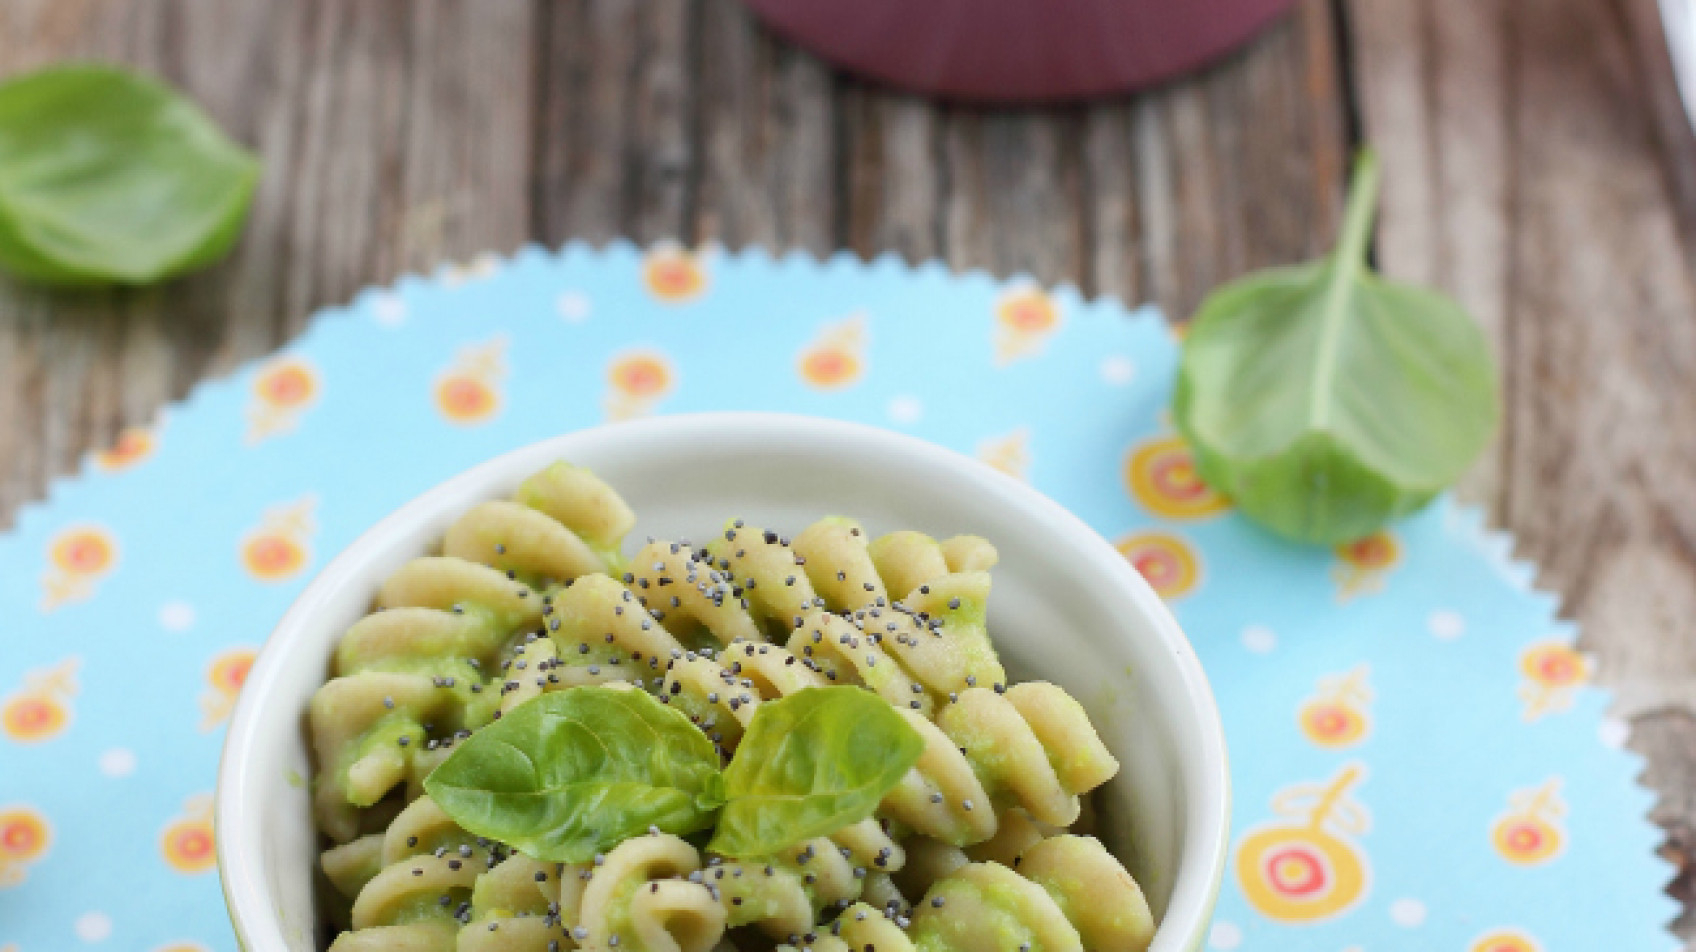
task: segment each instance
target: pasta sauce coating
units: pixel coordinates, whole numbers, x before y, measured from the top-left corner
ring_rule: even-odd
[[[853,519],[825,517],[790,538],[736,519],[706,545],[651,539],[626,561],[619,552],[635,517],[615,491],[587,471],[561,462],[530,478],[508,499],[478,503],[449,527],[439,551],[404,563],[376,592],[373,612],[347,629],[307,716],[315,756],[314,803],[319,830],[330,842],[320,861],[333,895],[326,915],[340,929],[332,952],[558,952],[564,948],[650,952],[733,952],[740,940],[755,948],[945,952],[960,950],[1139,952],[1151,941],[1155,924],[1137,883],[1097,840],[1065,832],[1083,813],[1083,799],[1119,770],[1078,701],[1047,682],[1010,683],[988,637],[986,609],[997,552],[975,535],[942,540],[905,530],[873,538]],[[464,738],[539,695],[589,685],[645,690],[688,717],[729,761],[761,705],[817,687],[854,684],[886,700],[925,742],[918,760],[868,818],[759,860],[703,855],[697,843],[657,830],[622,841],[588,863],[548,863],[465,831],[422,790],[422,781]]]

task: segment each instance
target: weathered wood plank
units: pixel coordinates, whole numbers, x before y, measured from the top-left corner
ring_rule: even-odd
[[[1085,170],[1092,216],[1090,285],[1097,289],[1158,302],[1174,320],[1186,319],[1210,288],[1251,268],[1299,261],[1323,252],[1337,222],[1349,146],[1334,13],[1326,2],[1306,2],[1247,49],[1194,79],[1128,101],[1091,105],[1085,118]],[[1125,135],[1129,147],[1105,145]]]
[[[1442,44],[1446,56],[1423,56],[1417,84],[1387,79],[1371,66],[1379,54],[1392,63],[1408,33],[1397,24],[1378,31],[1371,13],[1382,7],[1393,25],[1402,3],[1362,3],[1359,48],[1365,82],[1368,130],[1383,146],[1390,189],[1380,243],[1386,271],[1447,287],[1496,332],[1505,370],[1509,412],[1498,448],[1501,476],[1490,495],[1496,513],[1544,566],[1546,580],[1569,595],[1568,606],[1588,625],[1591,642],[1618,677],[1626,712],[1690,700],[1696,656],[1670,655],[1695,642],[1689,609],[1696,608],[1696,561],[1685,543],[1691,517],[1676,503],[1696,487],[1688,442],[1668,438],[1696,419],[1696,393],[1676,383],[1696,368],[1696,297],[1684,259],[1690,238],[1678,229],[1633,59],[1664,52],[1637,47],[1607,11],[1578,4],[1530,17],[1462,16],[1478,4],[1434,2],[1424,15],[1432,25],[1458,19],[1460,32],[1493,32],[1496,43]],[[1391,99],[1411,87],[1442,91],[1441,101],[1400,108]],[[1454,67],[1474,77],[1448,75],[1447,59],[1470,47],[1491,62]],[[1653,652],[1609,655],[1615,639]],[[1633,638],[1645,628],[1683,637]],[[1663,666],[1676,661],[1678,682]]]
[[[532,229],[551,245],[570,235],[600,243],[622,233],[627,199],[625,160],[629,135],[625,92],[635,63],[635,51],[628,39],[635,33],[637,2],[600,2],[549,6],[541,27],[544,34],[537,81],[538,106],[533,130],[536,179],[532,187]]]
[[[624,160],[634,167],[632,217],[625,232],[638,241],[695,238],[695,199],[700,173],[697,70],[698,5],[690,0],[643,0],[636,38],[639,52],[634,75],[633,119],[641,134],[640,147],[627,152]]]
[[[1502,29],[1506,3],[1365,4],[1357,15],[1361,54],[1361,89],[1369,136],[1379,143],[1388,172],[1384,179],[1378,253],[1399,279],[1445,288],[1481,322],[1498,355],[1505,352],[1510,270],[1505,252],[1510,224],[1507,161],[1510,137]],[[1487,498],[1501,479],[1498,457],[1490,455],[1474,468],[1462,490],[1473,498]]]
[[[1085,244],[1091,256],[1084,263],[1083,283],[1098,293],[1115,295],[1127,301],[1140,301],[1150,263],[1147,259],[1150,243],[1143,231],[1166,226],[1159,218],[1149,218],[1137,198],[1139,167],[1149,162],[1138,150],[1138,124],[1152,107],[1145,102],[1094,105],[1086,110],[1082,120],[1080,170],[1084,209]]]
[[[1298,260],[1320,250],[1337,214],[1347,150],[1334,16],[1327,0],[1310,0],[1233,62],[1148,96],[1093,105],[1007,111],[939,105],[839,75],[773,38],[731,0],[708,0],[650,15],[626,0],[593,0],[550,14],[543,58],[536,217],[544,241],[627,236],[799,246],[818,253],[843,245],[866,257],[892,250],[913,262],[939,256],[958,269],[980,268],[1154,298],[1175,315],[1186,315],[1210,286],[1255,265]],[[673,88],[679,69],[696,78],[688,93]]]
[[[1566,595],[1565,609],[1583,623],[1583,644],[1599,657],[1602,680],[1617,691],[1617,712],[1641,725],[1634,744],[1660,766],[1648,776],[1668,796],[1657,815],[1674,836],[1673,855],[1689,858],[1696,815],[1676,786],[1690,757],[1686,725],[1696,707],[1696,523],[1688,503],[1696,494],[1696,389],[1696,287],[1692,287],[1689,195],[1681,195],[1676,164],[1691,155],[1686,129],[1671,129],[1664,86],[1670,74],[1651,3],[1523,5],[1454,0],[1360,0],[1353,16],[1367,132],[1384,153],[1387,191],[1379,248],[1389,274],[1443,286],[1470,308],[1493,334],[1504,370],[1506,415],[1493,459],[1467,491],[1489,502],[1494,520],[1517,533],[1521,553],[1542,565],[1541,583]],[[1688,913],[1679,927],[1687,937],[1696,934]]]
[[[982,268],[998,274],[1027,273],[1042,282],[1075,281],[1082,276],[1084,259],[1079,156],[1072,144],[1080,119],[1074,110],[1006,114],[963,109],[949,116],[942,131],[942,160],[948,184],[941,208],[942,257],[958,270]]]
[[[949,182],[942,158],[941,124],[938,110],[919,99],[849,83],[840,96],[841,127],[838,243],[865,257],[892,250],[913,264],[940,256],[945,240],[939,213]]]
[[[699,6],[689,0],[589,0],[583,3],[555,5],[547,16],[538,70],[541,104],[533,131],[539,179],[533,186],[535,229],[549,245],[576,238],[600,242],[620,235],[641,241],[695,239],[695,199],[701,175],[698,72]]]
[[[832,96],[833,76],[822,62],[782,43],[758,27],[735,0],[706,0],[701,7],[697,121],[702,150],[694,217],[696,239],[720,241],[733,249],[755,245],[776,249],[798,247],[822,256],[834,249],[836,112],[840,107]]]

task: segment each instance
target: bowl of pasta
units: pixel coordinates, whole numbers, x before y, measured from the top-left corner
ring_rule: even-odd
[[[463,473],[401,507],[328,564],[288,611],[253,664],[225,741],[215,812],[219,869],[237,935],[245,952],[478,952],[803,950],[1185,952],[1201,947],[1226,860],[1229,788],[1222,731],[1208,683],[1183,633],[1153,591],[1110,545],[1057,503],[983,464],[917,439],[865,426],[789,415],[726,413],[655,418],[575,432],[517,450]]]

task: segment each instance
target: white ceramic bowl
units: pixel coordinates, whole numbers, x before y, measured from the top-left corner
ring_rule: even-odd
[[[1160,923],[1152,952],[1187,952],[1201,945],[1224,868],[1228,830],[1228,774],[1221,726],[1208,683],[1186,638],[1155,593],[1105,540],[1052,500],[977,461],[919,440],[866,426],[788,415],[727,413],[664,417],[579,431],[528,446],[471,469],[416,498],[376,525],[324,568],[282,619],[252,666],[228,731],[218,781],[215,820],[218,864],[236,932],[246,952],[307,952],[318,939],[311,881],[319,850],[305,779],[311,772],[303,721],[309,699],[325,678],[333,648],[348,625],[367,612],[378,583],[407,560],[431,549],[456,517],[479,501],[509,495],[526,476],[561,458],[589,467],[625,496],[639,517],[634,536],[707,538],[732,515],[798,530],[824,514],[847,514],[861,519],[873,534],[904,527],[942,536],[968,532],[988,537],[1001,552],[990,603],[990,631],[1014,679],[1042,678],[1060,684],[1082,702],[1123,769],[1100,797],[1104,839],[1142,884]]]

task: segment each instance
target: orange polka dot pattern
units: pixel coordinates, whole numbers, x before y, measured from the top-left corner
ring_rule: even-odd
[[[1004,487],[1014,478],[1052,497],[1095,530],[1114,577],[1175,619],[1208,675],[1230,748],[1234,815],[1213,927],[1213,948],[1497,952],[1669,948],[1667,874],[1621,726],[1609,722],[1601,672],[1504,538],[1449,500],[1336,550],[1288,545],[1245,522],[1206,481],[1167,414],[1180,342],[1157,314],[1061,288],[898,262],[617,243],[477,258],[368,292],[322,314],[280,353],[196,387],[185,400],[119,434],[0,535],[0,902],[0,952],[77,948],[175,952],[232,952],[236,947],[220,895],[212,801],[220,745],[267,631],[357,534],[423,490],[492,456],[562,432],[659,414],[726,409],[801,412],[896,429],[970,456],[973,478]],[[1163,770],[1156,725],[1129,715],[1128,699],[1182,686],[1146,683],[1143,670],[1068,659],[1085,704],[1126,712],[1117,741],[1147,753],[1149,770]],[[1007,565],[1040,557],[997,541]]]

